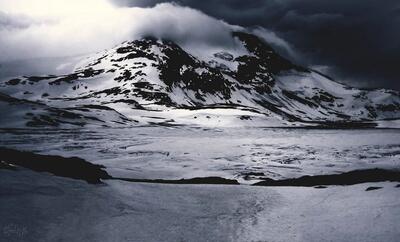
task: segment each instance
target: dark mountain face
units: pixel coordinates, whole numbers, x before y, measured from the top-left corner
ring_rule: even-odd
[[[64,123],[83,126],[87,124],[106,125],[126,125],[144,122],[143,117],[158,115],[160,120],[168,120],[179,123],[174,115],[169,116],[171,111],[178,110],[186,114],[183,124],[190,119],[195,119],[190,110],[197,109],[231,109],[231,119],[238,120],[239,124],[249,121],[249,125],[267,126],[271,124],[282,126],[291,125],[354,125],[354,123],[371,122],[400,118],[400,96],[398,92],[386,90],[360,90],[337,83],[318,73],[296,65],[276,53],[265,41],[254,35],[242,32],[233,32],[232,37],[242,44],[238,50],[222,49],[217,52],[199,57],[169,40],[159,40],[151,37],[124,43],[110,50],[95,54],[79,63],[74,72],[70,74],[59,76],[52,75],[14,78],[0,83],[0,90],[14,101],[0,100],[1,107],[10,111],[10,115],[2,118],[9,121],[11,117],[23,119],[26,125],[33,123],[42,126]],[[47,122],[36,122],[39,117],[46,117]],[[71,122],[66,119],[75,117],[80,122]],[[33,103],[38,106],[31,111]],[[60,112],[66,114],[60,119]],[[53,110],[58,110],[56,116]]]
[[[181,88],[194,91],[197,99],[205,101],[201,93],[207,93],[214,94],[218,93],[222,94],[224,98],[229,99],[231,94],[231,84],[223,75],[221,69],[217,68],[211,67],[204,62],[197,59],[189,54],[172,42],[168,41],[164,41],[165,45],[170,46],[164,50],[165,57],[157,67],[160,72],[160,78],[170,89],[174,86],[181,86]],[[197,73],[195,69],[205,69],[202,74]]]
[[[256,36],[247,33],[239,32],[234,32],[233,36],[241,40],[248,51],[254,55],[252,59],[248,56],[242,56],[240,61],[244,61],[243,67],[245,70],[251,66],[255,65],[260,67],[264,67],[269,73],[276,74],[286,70],[297,69],[303,71],[308,71],[304,68],[298,67],[286,59],[277,54],[267,43]],[[254,62],[248,63],[245,59],[251,59]],[[243,71],[243,74],[246,74],[246,71]]]

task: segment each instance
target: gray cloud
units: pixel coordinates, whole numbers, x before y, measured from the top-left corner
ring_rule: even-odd
[[[327,0],[254,0],[250,1],[236,0],[179,0],[180,4],[201,10],[215,17],[223,19],[230,23],[248,27],[261,26],[272,31],[278,36],[286,41],[303,56],[301,62],[311,66],[330,66],[324,69],[331,75],[340,80],[348,82],[353,85],[360,86],[386,87],[400,89],[400,81],[398,75],[400,56],[400,2],[396,0],[377,1],[373,0],[337,0],[333,1]],[[112,0],[117,4],[124,6],[151,6],[164,0]]]
[[[62,3],[63,0],[58,0],[62,5],[55,5],[57,14],[51,15],[39,8],[36,15],[26,12],[15,14],[0,13],[0,62],[43,57],[57,57],[65,55],[75,55],[97,51],[111,47],[124,41],[140,38],[146,36],[151,36],[173,40],[181,45],[194,51],[198,49],[211,51],[220,48],[237,48],[236,42],[231,36],[231,31],[240,27],[231,25],[207,15],[197,10],[168,3],[159,4],[150,8],[115,8],[105,0],[90,0],[102,8],[73,9],[80,6],[78,0],[74,0],[74,4]],[[12,2],[4,5],[12,10],[17,9]],[[40,0],[42,3],[55,0]],[[63,11],[62,7],[69,8],[67,12]]]
[[[2,29],[6,29],[10,30],[15,29],[22,29],[27,28],[33,25],[38,23],[26,16],[22,15],[14,15],[10,14],[0,11],[0,30]]]

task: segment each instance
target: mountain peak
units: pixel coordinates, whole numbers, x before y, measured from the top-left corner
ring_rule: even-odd
[[[214,120],[224,123],[223,118],[229,116],[229,124],[272,126],[303,125],[328,125],[379,122],[383,120],[400,118],[400,96],[393,91],[379,90],[368,91],[347,87],[331,80],[316,72],[295,65],[275,52],[265,41],[254,35],[242,32],[233,32],[232,36],[240,40],[247,52],[238,54],[226,50],[222,50],[205,57],[200,58],[172,41],[148,37],[123,43],[111,49],[101,52],[81,61],[73,73],[61,76],[21,77],[1,83],[0,92],[14,98],[12,104],[4,100],[0,100],[3,106],[15,105],[15,99],[29,101],[29,105],[24,102],[19,102],[23,107],[32,106],[41,111],[27,111],[24,119],[35,120],[51,120],[56,110],[71,114],[67,117],[79,117],[83,123],[95,120],[108,126],[111,117],[112,125],[126,125],[126,123],[147,122],[156,123],[169,121],[176,123],[194,123],[198,124],[211,123],[216,124]],[[211,110],[218,110],[214,116],[206,115],[204,119],[200,119],[193,110]],[[185,114],[184,118],[170,114],[177,110]],[[56,116],[57,120],[66,120]]]

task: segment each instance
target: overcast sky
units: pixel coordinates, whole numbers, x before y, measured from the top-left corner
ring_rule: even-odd
[[[182,44],[200,45],[206,42],[211,45],[218,46],[228,41],[229,31],[236,25],[252,28],[258,28],[256,32],[264,37],[283,53],[301,64],[316,68],[334,77],[338,80],[355,86],[392,88],[400,90],[400,84],[398,72],[400,65],[400,0],[253,0],[249,1],[237,0],[183,0],[177,1],[182,7],[172,4],[155,5],[161,2],[170,2],[161,0],[37,0],[0,0],[0,62],[18,59],[79,54],[108,48],[125,40],[139,37],[148,34],[174,39]]]

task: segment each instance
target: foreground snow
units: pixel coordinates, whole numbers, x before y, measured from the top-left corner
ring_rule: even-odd
[[[110,181],[103,185],[89,185],[83,182],[27,171],[1,171],[0,198],[0,219],[1,237],[9,241],[172,241],[361,241],[396,241],[400,236],[400,188],[396,188],[396,183],[365,184],[346,187],[330,187],[326,189],[304,188],[272,188],[243,186],[173,185],[141,184],[116,181]],[[379,190],[364,191],[371,186],[383,187]]]

